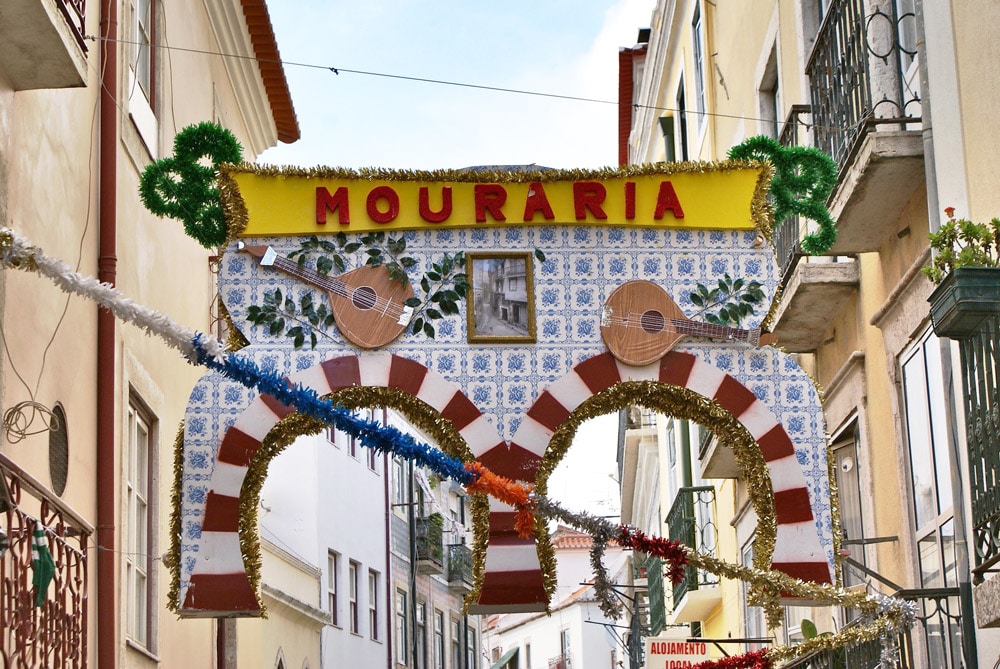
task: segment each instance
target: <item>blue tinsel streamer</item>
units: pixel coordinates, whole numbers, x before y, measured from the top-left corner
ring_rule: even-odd
[[[452,479],[464,485],[474,482],[479,477],[465,468],[462,462],[425,443],[421,442],[391,426],[386,426],[359,418],[344,408],[318,395],[314,389],[297,384],[293,385],[277,374],[260,369],[255,363],[232,354],[226,355],[221,361],[208,355],[201,342],[202,336],[199,332],[192,341],[196,354],[194,362],[215,370],[249,388],[255,388],[261,392],[272,396],[286,406],[293,407],[300,412],[321,420],[358,439],[363,445],[380,453],[390,453],[406,459],[431,470],[443,478]]]

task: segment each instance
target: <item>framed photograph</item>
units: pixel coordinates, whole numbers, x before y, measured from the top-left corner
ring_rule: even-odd
[[[531,252],[468,252],[466,256],[466,273],[472,290],[466,295],[467,311],[467,340],[471,343],[532,343],[536,341],[536,332],[532,256]]]

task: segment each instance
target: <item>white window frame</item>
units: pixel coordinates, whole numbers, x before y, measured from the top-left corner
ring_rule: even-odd
[[[158,158],[158,121],[155,113],[156,97],[156,53],[155,44],[157,0],[133,0],[130,6],[132,36],[130,54],[127,70],[128,75],[127,86],[128,112],[147,150],[152,158]]]
[[[349,598],[349,620],[350,632],[353,634],[359,634],[360,625],[359,612],[359,580],[360,564],[350,559],[348,574]]]
[[[378,610],[379,594],[379,573],[369,568],[368,579],[369,590],[368,594],[369,626],[369,636],[374,641],[379,641],[379,614]]]
[[[150,464],[156,461],[156,421],[137,398],[130,398],[127,411],[127,456],[125,488],[126,520],[127,525],[126,550],[124,554],[126,637],[129,641],[149,651],[155,651],[155,588],[152,556],[155,551],[156,526],[153,505],[156,498],[155,482]]]
[[[340,554],[332,550],[328,550],[328,565],[327,598],[328,605],[331,615],[331,625],[339,627],[339,621],[338,610],[339,606],[338,597],[338,588],[340,561]]]

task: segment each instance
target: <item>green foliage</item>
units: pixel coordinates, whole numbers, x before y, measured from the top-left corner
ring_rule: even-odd
[[[174,155],[154,162],[147,166],[141,175],[139,193],[144,206],[155,215],[180,220],[187,234],[206,248],[213,249],[226,243],[227,230],[216,185],[216,174],[221,163],[238,163],[242,157],[242,147],[231,132],[214,123],[204,122],[183,128],[174,138]]]
[[[798,215],[814,221],[820,226],[818,230],[803,237],[801,243],[804,252],[813,255],[825,253],[835,242],[837,234],[836,226],[825,204],[836,183],[837,175],[837,164],[826,154],[816,148],[799,146],[785,147],[775,140],[765,136],[755,136],[730,149],[728,158],[737,159],[766,160],[772,163],[775,169],[769,190],[774,206],[774,226],[778,225],[788,217]]]
[[[448,315],[457,315],[461,313],[458,304],[459,300],[465,298],[469,287],[465,270],[465,257],[462,251],[451,254],[445,253],[440,262],[432,264],[431,270],[426,271],[419,284],[425,296],[424,300],[414,297],[407,301],[407,306],[415,307],[409,330],[415,334],[422,332],[430,338],[435,338],[436,331],[432,322]]]
[[[934,253],[931,265],[923,268],[924,273],[933,283],[938,283],[954,269],[961,267],[1000,267],[1000,218],[994,218],[988,223],[975,223],[966,219],[953,219],[954,208],[945,209],[950,218],[938,231],[929,235],[930,243]]]
[[[807,640],[815,638],[819,636],[817,627],[814,622],[808,619],[803,619],[800,624],[800,628],[803,638]]]
[[[254,325],[266,328],[271,335],[277,335],[284,331],[286,336],[292,339],[295,350],[301,348],[308,336],[312,349],[318,344],[318,334],[324,334],[322,330],[335,325],[335,320],[324,302],[315,303],[312,291],[305,291],[300,295],[298,303],[290,296],[284,298],[280,289],[276,289],[272,292],[264,292],[262,306],[252,305],[248,308],[247,320]]]
[[[417,260],[406,255],[406,243],[403,237],[395,238],[378,231],[362,236],[358,241],[350,241],[342,232],[330,238],[321,238],[314,235],[300,243],[300,248],[290,252],[289,257],[301,267],[309,265],[322,275],[341,274],[358,264],[386,267],[393,280],[409,282],[408,271],[417,266]],[[411,297],[404,304],[414,309],[408,329],[415,334],[422,333],[433,339],[436,335],[435,320],[462,313],[457,303],[466,296],[469,286],[465,272],[465,259],[463,251],[452,254],[445,253],[440,261],[433,264],[418,282],[425,298]],[[321,298],[317,301],[312,290],[302,292],[298,304],[291,298],[282,299],[281,290],[264,294],[264,304],[249,306],[247,319],[254,325],[264,327],[273,335],[284,333],[292,339],[296,349],[302,347],[308,337],[312,349],[316,347],[319,336],[328,336],[323,330],[334,325],[334,318]]]
[[[766,299],[761,284],[756,281],[747,282],[743,279],[733,279],[727,272],[723,279],[718,280],[717,286],[711,289],[699,283],[696,291],[689,294],[691,302],[702,309],[697,314],[703,314],[706,321],[713,324],[739,327],[747,316],[755,314],[755,306],[759,305]],[[708,310],[718,307],[718,311],[713,313]]]

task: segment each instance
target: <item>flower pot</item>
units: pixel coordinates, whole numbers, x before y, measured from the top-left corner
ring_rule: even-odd
[[[928,298],[933,328],[937,335],[954,339],[964,339],[976,334],[983,321],[990,316],[1000,315],[1000,268],[965,267],[955,269],[946,276]]]

